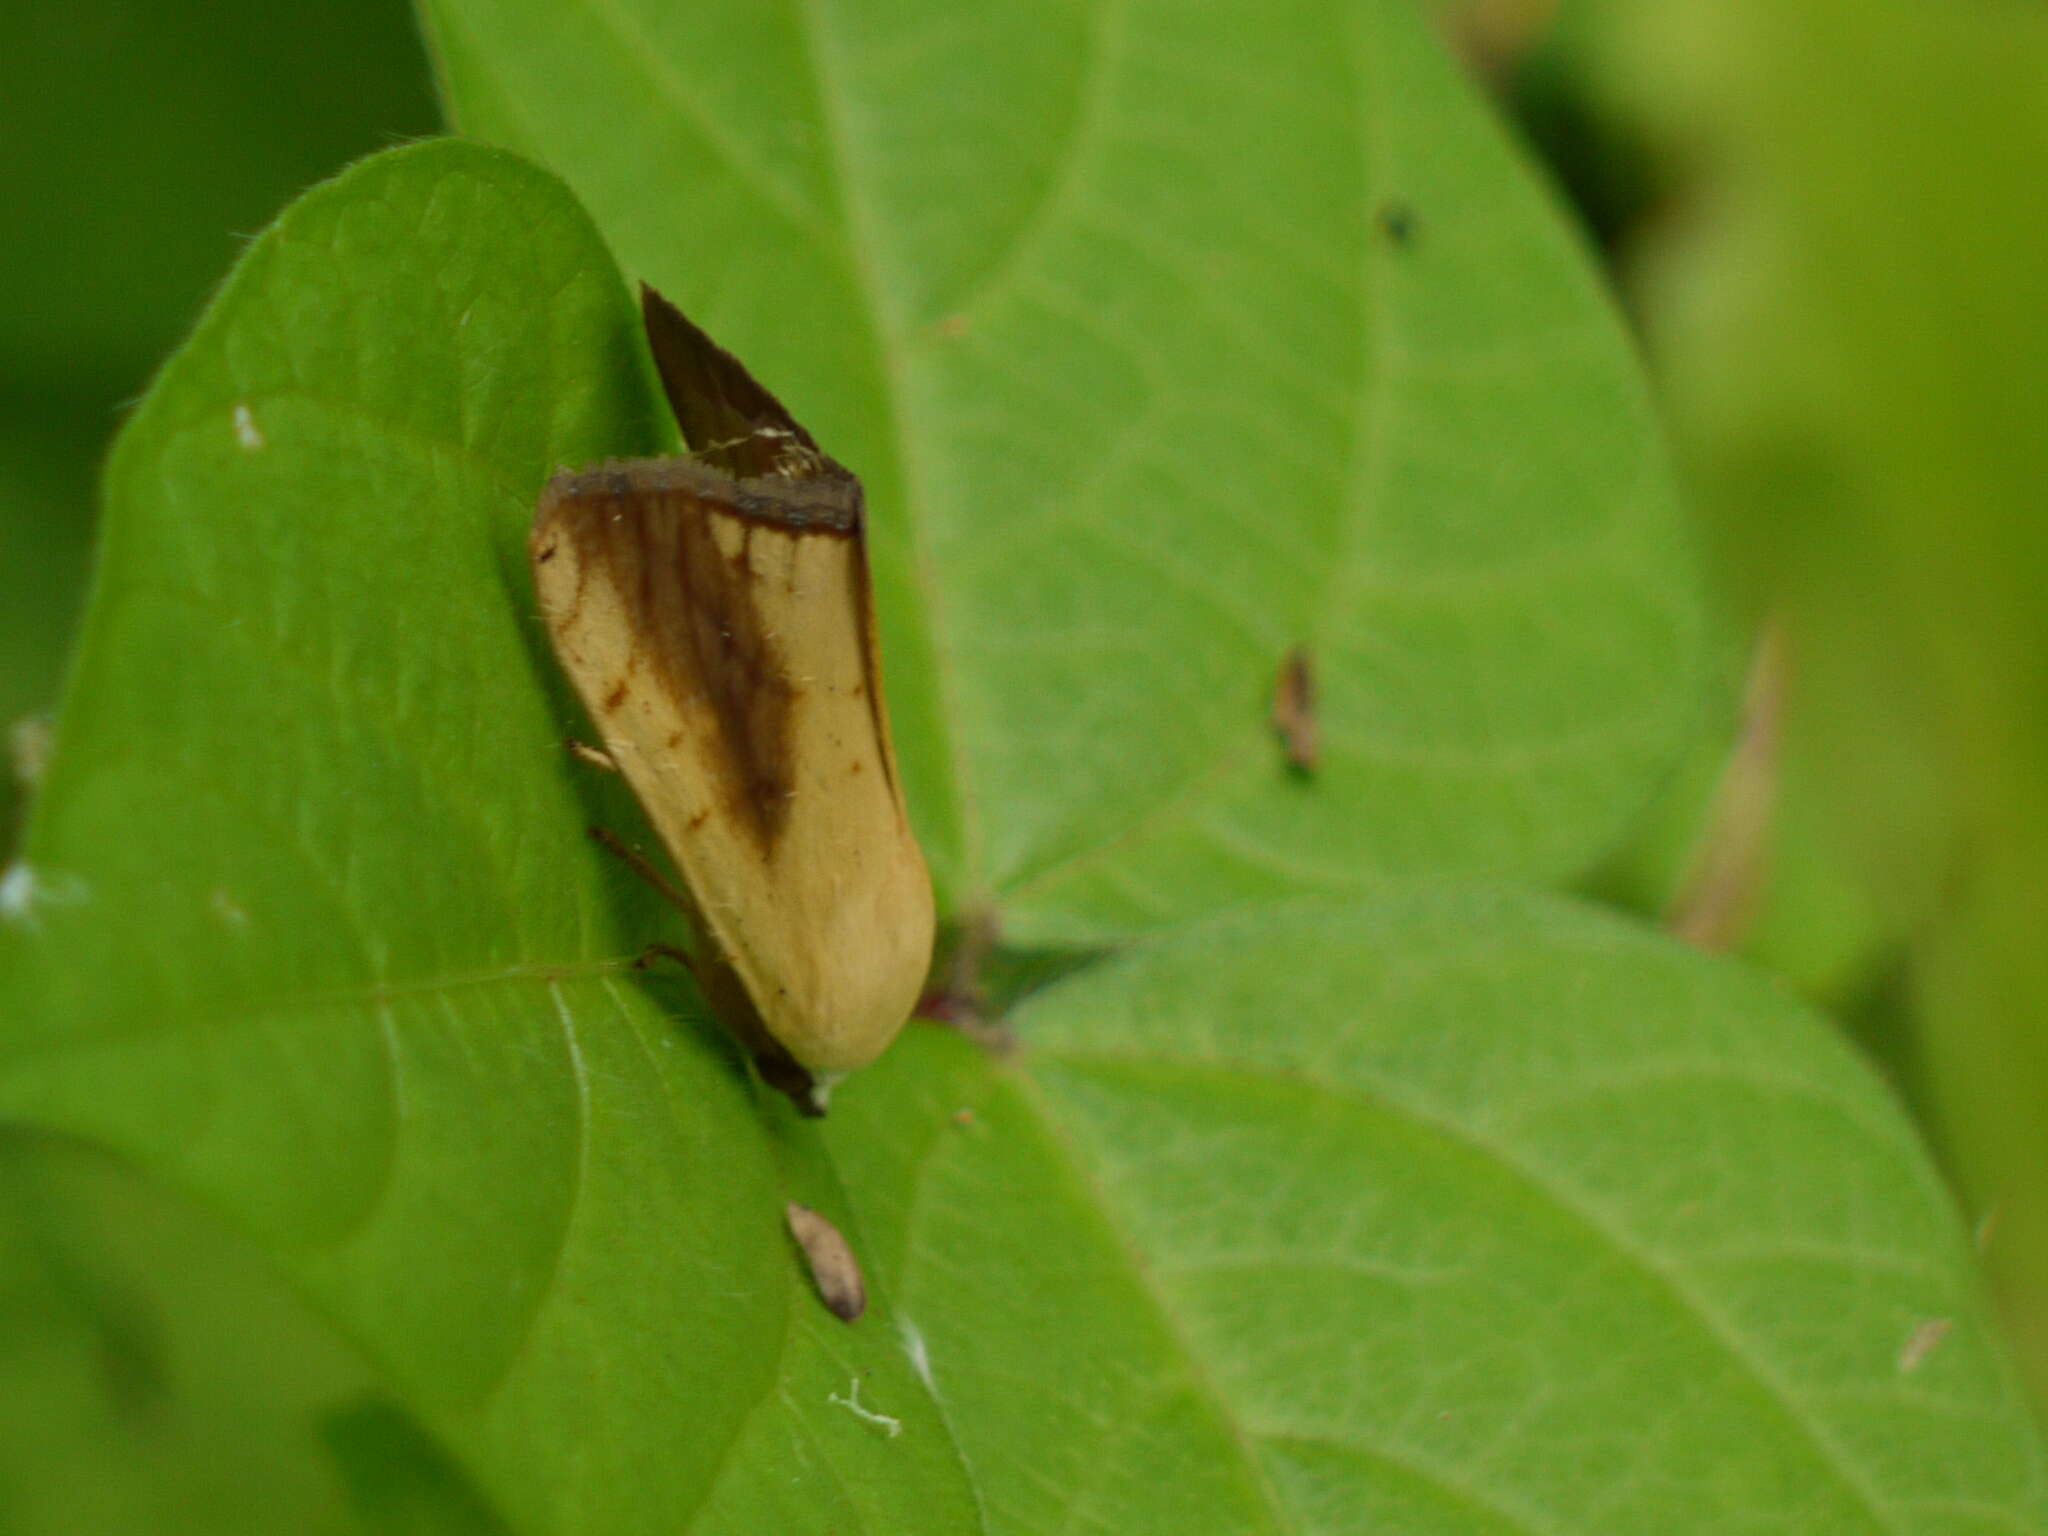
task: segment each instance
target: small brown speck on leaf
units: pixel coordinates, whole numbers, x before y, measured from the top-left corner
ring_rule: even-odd
[[[1950,1333],[1953,1327],[1953,1320],[1945,1317],[1927,1319],[1915,1328],[1899,1351],[1896,1364],[1900,1375],[1910,1374],[1918,1369]]]
[[[792,1201],[786,1207],[786,1223],[804,1255],[819,1296],[832,1313],[850,1324],[861,1316],[866,1306],[864,1281],[857,1260],[842,1234],[825,1216]]]
[[[1283,744],[1287,765],[1301,775],[1312,775],[1319,762],[1320,750],[1314,679],[1310,655],[1304,647],[1295,646],[1283,660],[1275,681],[1270,721]]]

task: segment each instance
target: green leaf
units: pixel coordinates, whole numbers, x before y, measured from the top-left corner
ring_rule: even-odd
[[[1236,3],[1198,7],[679,7],[646,1],[568,8],[509,0],[436,0],[423,9],[455,121],[554,166],[579,191],[629,270],[660,285],[755,366],[870,488],[887,659],[912,805],[950,906],[991,904],[1020,941],[1087,941],[1268,893],[1350,887],[1371,871],[1460,869],[1560,880],[1593,859],[1626,825],[1674,754],[1700,694],[1698,599],[1646,403],[1620,332],[1575,243],[1404,4]],[[1276,669],[1295,642],[1311,646],[1320,670],[1326,771],[1311,788],[1288,776],[1265,719]]]
[[[864,1232],[1000,1529],[1291,1531],[2035,1530],[2048,1515],[2048,1481],[2027,1414],[1999,1353],[1946,1192],[1888,1093],[1827,1030],[1760,979],[1579,909],[1525,896],[1437,888],[1352,904],[1286,904],[1164,936],[1052,988],[1020,1012],[1021,1058],[994,1074],[961,1045],[920,1036],[851,1095],[841,1164]]]

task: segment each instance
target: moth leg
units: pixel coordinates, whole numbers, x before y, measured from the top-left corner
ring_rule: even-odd
[[[564,744],[573,755],[588,764],[608,772],[616,773],[620,771],[616,762],[606,751],[570,737]]]
[[[635,959],[633,963],[635,969],[642,970],[650,969],[656,960],[667,959],[677,963],[694,976],[696,969],[693,956],[681,947],[661,942],[654,942],[647,945]]]
[[[667,900],[685,914],[694,916],[695,908],[686,896],[660,871],[639,852],[607,829],[599,826],[593,826],[588,829],[591,838],[619,858]]]
[[[751,1030],[736,1030],[764,1083],[788,1097],[801,1115],[810,1118],[824,1117],[832,1087],[840,1074],[818,1075],[794,1061],[785,1049],[756,1024]],[[683,967],[716,1010],[730,1017],[735,995],[744,997],[733,975],[714,960],[706,961],[674,945],[657,942],[647,945],[633,963],[636,970],[646,970],[658,959],[671,959]],[[633,859],[636,869],[645,863],[600,829],[592,828],[592,835]],[[722,1010],[717,1000],[721,993],[728,999]]]

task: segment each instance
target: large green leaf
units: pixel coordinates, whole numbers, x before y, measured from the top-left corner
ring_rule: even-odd
[[[1352,885],[1367,871],[1453,868],[1558,879],[1594,857],[1641,804],[1696,705],[1697,599],[1642,391],[1620,333],[1573,240],[1401,0],[1240,0],[1218,5],[536,5],[523,0],[433,0],[423,8],[456,122],[551,164],[584,197],[627,269],[669,290],[759,369],[871,487],[887,652],[913,807],[953,905],[992,903],[1018,938],[1086,939],[1268,893]],[[1326,773],[1310,790],[1288,776],[1264,719],[1279,660],[1300,640],[1321,662]]]
[[[965,1048],[920,1039],[853,1099],[841,1160],[854,1206],[999,1530],[1295,1531],[2024,1531],[2048,1519],[2048,1483],[2026,1411],[1999,1358],[1946,1193],[1890,1097],[1835,1039],[1757,978],[1565,905],[1519,896],[1426,889],[1353,904],[1286,904],[1193,927],[1062,983],[1021,1010],[1022,1061],[994,1075]]]

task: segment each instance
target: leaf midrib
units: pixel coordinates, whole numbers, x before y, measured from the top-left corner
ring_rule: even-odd
[[[890,325],[881,276],[877,223],[848,155],[847,109],[837,79],[828,64],[825,26],[819,15],[822,0],[794,0],[806,23],[797,30],[804,40],[844,230],[843,246],[854,291],[864,296],[884,398],[879,402],[902,488],[910,558],[922,603],[923,637],[936,703],[930,719],[940,736],[938,756],[948,765],[949,822],[959,828],[962,907],[977,906],[983,866],[983,835],[968,764],[953,723],[962,717],[952,648],[942,642],[949,629],[943,581],[939,579],[931,549],[932,496],[923,460],[914,447],[920,436],[905,422],[903,374],[908,355],[903,339]]]

